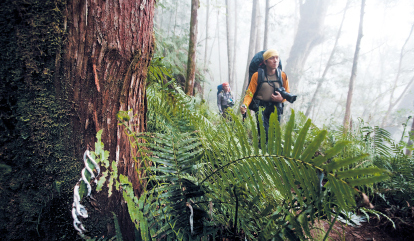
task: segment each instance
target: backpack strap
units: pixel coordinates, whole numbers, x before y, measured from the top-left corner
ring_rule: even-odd
[[[265,80],[265,72],[263,68],[259,68],[257,72],[258,72],[258,76],[257,85],[255,93],[253,97],[254,99],[257,95],[258,91],[261,87],[261,86]]]

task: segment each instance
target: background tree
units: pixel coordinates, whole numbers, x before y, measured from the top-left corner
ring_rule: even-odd
[[[187,69],[187,75],[185,87],[185,93],[188,95],[193,96],[194,94],[195,70],[196,66],[196,55],[197,33],[197,13],[199,5],[199,1],[197,0],[192,0],[191,9],[190,33],[189,46],[188,56]]]
[[[350,125],[351,113],[351,106],[353,93],[354,83],[357,74],[357,70],[359,55],[361,41],[363,34],[363,20],[364,16],[365,0],[362,0],[361,4],[360,19],[358,34],[356,45],[353,62],[352,70],[350,79],[349,84],[349,88],[347,98],[345,114],[343,124],[345,130],[349,129]]]
[[[264,33],[263,48],[264,50],[268,48],[267,46],[268,44],[268,33],[269,17],[269,13],[270,9],[269,2],[271,0],[266,0],[265,7],[265,16],[264,29]]]
[[[414,81],[414,77],[412,77],[403,92],[399,97],[394,100],[394,93],[397,87],[402,70],[402,66],[403,58],[406,53],[405,49],[408,42],[409,41],[414,29],[414,23],[411,27],[410,32],[400,51],[399,62],[396,76],[394,80],[394,82],[390,91],[391,92],[389,101],[388,108],[383,118],[382,122],[381,127],[384,127],[391,112],[394,107],[401,99],[410,86]]]
[[[263,34],[262,27],[262,18],[263,18],[262,14],[260,10],[260,1],[258,1],[257,4],[256,9],[257,7],[256,18],[256,27],[255,25],[256,33],[255,48],[254,53],[256,53],[263,50],[262,44],[263,44],[262,38]]]
[[[237,91],[238,87],[237,74],[236,68],[237,56],[237,47],[238,41],[237,43],[238,35],[237,37],[238,21],[238,9],[236,0],[234,0],[234,15],[235,19],[234,24],[234,37],[233,56],[233,60],[232,64],[233,74],[232,78],[234,82],[234,89],[231,90],[235,93],[234,94],[235,98],[237,98]]]
[[[221,56],[220,39],[220,19],[219,21],[220,16],[220,12],[221,11],[217,10],[217,22],[216,26],[217,40],[218,54],[219,72],[219,76],[220,84],[224,82],[222,78],[222,73]]]
[[[244,89],[245,91],[247,87],[249,82],[249,74],[248,69],[250,62],[254,55],[255,45],[255,41],[256,37],[255,36],[256,30],[256,26],[257,6],[257,0],[253,0],[252,3],[252,16],[251,20],[250,33],[249,48],[247,62],[246,69],[246,73],[244,78],[244,82],[242,90],[242,97],[244,93]]]
[[[205,44],[204,57],[204,61],[203,66],[204,74],[207,74],[208,68],[207,69],[208,63],[208,57],[207,59],[208,53],[208,48],[209,30],[209,14],[210,4],[210,0],[207,0],[206,11],[206,26],[205,35],[206,33],[205,40]],[[201,94],[202,95],[202,99],[204,99],[204,92],[205,82],[203,82],[203,90]]]
[[[414,131],[414,118],[411,119],[413,119],[410,131],[409,132],[409,137],[407,143],[408,148],[406,148],[406,152],[405,154],[410,157],[411,157],[412,153],[412,150],[409,148],[413,148]]]
[[[326,75],[328,71],[333,64],[333,58],[335,53],[337,49],[338,40],[339,40],[341,33],[343,24],[345,19],[346,13],[350,3],[350,1],[348,0],[346,4],[341,22],[340,26],[337,33],[334,45],[322,75],[319,81],[315,91],[310,101],[305,113],[306,116],[309,116],[310,112],[315,105],[316,103],[316,97],[319,92],[322,88]]]
[[[290,51],[289,57],[286,62],[286,66],[285,71],[289,77],[290,84],[295,88],[299,85],[305,63],[312,49],[323,41],[323,37],[321,32],[329,3],[329,1],[319,0],[306,0],[300,2],[300,19],[293,45]]]
[[[232,58],[233,47],[231,38],[230,23],[230,11],[229,0],[227,0],[225,1],[226,7],[226,26],[227,46],[227,50],[228,70],[228,81],[231,87],[234,87],[233,72],[232,74],[233,68],[233,62],[234,60]]]

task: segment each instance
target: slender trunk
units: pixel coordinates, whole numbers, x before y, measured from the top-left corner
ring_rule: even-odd
[[[170,12],[169,20],[168,22],[168,26],[166,30],[167,32],[167,37],[168,37],[170,36],[172,20],[173,16],[173,12]]]
[[[242,90],[242,96],[243,96],[249,82],[248,76],[249,78],[249,73],[248,69],[250,62],[254,55],[255,38],[256,28],[257,4],[257,0],[253,0],[252,2],[253,6],[252,5],[252,10],[251,27],[250,32],[249,49],[247,62],[246,71],[244,79],[244,82]],[[242,97],[241,101],[244,99]]]
[[[265,16],[264,33],[263,49],[265,50],[269,47],[267,46],[268,44],[268,29],[269,13],[269,9],[270,11],[269,4],[269,0],[266,0]]]
[[[163,23],[164,9],[165,8],[161,8],[161,16],[159,16],[159,24],[158,28],[161,29],[162,29]]]
[[[407,143],[407,147],[412,148],[414,137],[414,119],[413,117],[413,121],[410,132],[409,133],[409,138]],[[412,151],[410,149],[406,148],[406,155],[410,157],[411,157],[412,153]]]
[[[238,84],[237,77],[236,64],[237,60],[236,56],[237,50],[237,42],[238,36],[237,38],[238,16],[238,8],[236,2],[238,0],[234,0],[234,6],[236,6],[234,9],[235,18],[234,29],[234,35],[233,60],[233,79],[235,84],[233,92],[234,92],[234,97],[236,98],[235,102],[237,99],[237,94]]]
[[[220,24],[219,17],[219,9],[217,12],[217,35],[218,49],[218,53],[219,69],[219,75],[220,83],[223,83],[222,78],[221,60],[221,56],[220,43],[220,32],[219,28]]]
[[[177,35],[176,34],[177,19],[178,5],[179,4],[175,4],[175,12],[174,21],[173,36]]]
[[[315,105],[316,101],[316,97],[321,89],[324,81],[325,81],[325,77],[328,71],[332,65],[333,59],[334,54],[335,54],[338,41],[340,37],[342,28],[346,14],[348,8],[350,3],[350,1],[348,0],[346,4],[341,22],[340,26],[338,30],[334,45],[327,63],[323,73],[320,80],[319,81],[316,89],[313,95],[309,105],[306,111],[305,115],[308,117],[313,106]]]
[[[206,34],[205,46],[204,61],[204,66],[203,64],[204,72],[208,71],[207,70],[207,59],[208,47],[209,31],[208,33],[209,27],[209,16],[210,0],[207,0],[206,15],[206,30],[205,34]]]
[[[365,0],[362,0],[361,4],[360,17],[359,29],[354,57],[352,70],[349,84],[349,88],[347,98],[345,114],[343,124],[345,132],[346,131],[350,128],[350,126],[351,106],[353,93],[354,83],[357,73],[357,68],[359,56],[360,47],[361,41],[363,34],[363,20],[364,16]]]
[[[304,66],[310,53],[314,47],[320,44],[323,40],[322,29],[328,6],[330,2],[325,0],[308,0],[300,5],[300,19],[295,39],[288,58],[286,64],[285,72],[288,74],[291,87],[296,87],[299,85]]]
[[[206,33],[205,48],[204,57],[204,61],[203,65],[204,75],[206,75],[207,71],[207,59],[208,47],[209,31],[208,33],[209,27],[209,16],[210,0],[207,0],[206,15]],[[204,99],[205,82],[203,82],[202,85],[202,90],[203,88],[201,95],[202,93],[202,99]]]
[[[190,31],[189,49],[188,53],[187,72],[187,76],[185,88],[185,93],[190,96],[194,96],[194,84],[195,78],[196,58],[196,54],[197,32],[197,12],[199,4],[199,0],[192,0],[191,10]]]
[[[256,35],[255,46],[255,50],[254,52],[256,53],[263,50],[262,46],[260,45],[263,43],[262,40],[262,15],[260,9],[260,2],[258,2],[257,5],[257,10]]]
[[[211,61],[211,57],[213,52],[213,50],[215,43],[216,39],[218,39],[218,26],[219,24],[218,20],[218,16],[217,18],[217,22],[215,34],[213,40],[213,42],[210,49],[210,53],[208,59],[208,63],[212,62]],[[219,12],[216,13],[219,14]]]
[[[382,121],[381,127],[385,126],[387,122],[387,120],[393,108],[400,100],[410,85],[411,85],[412,81],[410,81],[402,95],[396,100],[393,103],[394,97],[394,93],[398,83],[401,72],[403,58],[406,52],[405,53],[405,48],[413,32],[414,27],[414,23],[411,27],[411,28],[410,32],[404,44],[401,49],[399,61],[399,65],[398,67],[397,74],[394,81],[393,86],[391,89],[389,104],[387,111]]]
[[[233,63],[232,56],[232,48],[230,36],[231,36],[230,31],[230,17],[229,4],[229,0],[226,0],[226,27],[227,45],[227,51],[228,69],[228,81],[231,87],[233,86],[232,71],[232,61]]]

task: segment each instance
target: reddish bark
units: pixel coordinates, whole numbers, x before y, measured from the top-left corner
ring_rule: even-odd
[[[154,0],[128,0],[120,1],[108,0],[104,1],[94,0],[69,0],[66,11],[68,39],[64,55],[62,59],[62,70],[66,80],[67,86],[61,86],[67,88],[72,97],[74,136],[77,154],[79,158],[88,146],[94,147],[96,130],[104,129],[102,139],[106,148],[110,153],[109,161],[117,161],[119,174],[127,175],[133,184],[135,194],[139,195],[142,190],[140,182],[139,166],[131,156],[128,138],[123,127],[119,125],[116,116],[117,112],[130,110],[131,118],[129,124],[135,132],[143,132],[146,128],[146,94],[145,90],[147,71],[153,52],[153,26]],[[118,216],[125,240],[133,240],[134,227],[129,217],[125,204],[121,201],[122,193],[116,192],[108,204],[107,210],[114,210]]]
[[[188,95],[193,96],[194,94],[195,70],[196,66],[196,55],[197,33],[197,14],[199,5],[199,1],[197,0],[192,0],[191,10],[190,31],[189,49],[188,53],[187,74],[187,78],[185,88],[185,93]]]

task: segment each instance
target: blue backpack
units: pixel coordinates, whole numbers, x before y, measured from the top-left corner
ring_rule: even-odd
[[[223,89],[223,88],[222,84],[221,84],[217,86],[217,96]]]

